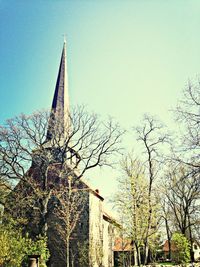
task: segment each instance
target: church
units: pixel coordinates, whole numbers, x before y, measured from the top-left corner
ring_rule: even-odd
[[[119,225],[104,209],[104,199],[99,193],[98,189],[94,190],[90,187],[83,177],[81,177],[81,187],[83,187],[87,195],[84,209],[74,230],[75,234],[72,234],[72,240],[70,240],[72,255],[70,257],[70,265],[78,266],[103,267],[110,267],[114,266],[114,256],[113,252],[114,240],[119,227]],[[69,111],[68,81],[67,74],[66,42],[64,42],[56,85],[52,106],[52,111],[54,115],[54,121],[58,117],[62,119],[65,124],[67,119],[65,116]],[[51,267],[64,267],[65,265],[63,261],[56,256],[55,246],[52,250],[50,245],[50,254],[53,251],[51,259]],[[77,242],[84,242],[86,254],[84,258],[85,263],[78,252],[73,251],[73,247],[77,251]],[[51,136],[49,128],[47,135]],[[49,125],[51,125],[50,121]],[[81,248],[82,244],[80,244]]]
[[[104,199],[101,195],[98,189],[92,189],[84,177],[83,173],[77,166],[84,154],[80,156],[74,145],[70,139],[71,132],[76,131],[70,123],[71,117],[70,113],[68,89],[66,42],[64,42],[51,110],[48,120],[45,141],[37,148],[32,153],[32,164],[26,174],[27,182],[19,182],[15,189],[15,192],[20,192],[21,199],[30,198],[34,205],[21,208],[21,212],[28,218],[28,223],[25,228],[33,238],[41,233],[45,233],[47,236],[48,247],[50,252],[50,259],[46,266],[53,267],[114,267],[114,254],[113,250],[115,238],[119,230],[120,226],[117,222],[104,208]],[[37,193],[38,199],[35,197],[31,199],[33,184]],[[12,206],[13,214],[19,215],[19,207]],[[66,229],[71,219],[73,227],[66,233]],[[69,194],[74,201],[74,207],[71,203],[65,204],[69,199]],[[84,194],[84,200],[80,199],[80,194]],[[13,206],[17,202],[13,199]],[[69,140],[66,145],[64,140]],[[82,143],[82,136],[79,137]],[[70,213],[69,206],[71,207]]]

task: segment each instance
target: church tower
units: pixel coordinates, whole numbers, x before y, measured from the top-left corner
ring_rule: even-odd
[[[69,104],[68,83],[67,67],[66,48],[66,40],[64,40],[64,42],[60,63],[59,70],[57,78],[53,100],[51,110],[48,127],[47,134],[47,138],[46,136],[47,141],[51,140],[53,133],[54,135],[59,128],[66,129],[69,127]],[[63,133],[64,135],[67,133]]]

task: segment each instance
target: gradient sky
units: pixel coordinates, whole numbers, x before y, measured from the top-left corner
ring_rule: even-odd
[[[111,1],[97,0],[64,1],[58,0],[0,0],[0,97],[1,101],[0,112],[0,122],[21,113],[29,113],[42,108],[49,108],[51,105],[63,43],[63,34],[67,33],[68,53],[69,92],[71,105],[86,104],[89,110],[105,115],[110,115],[120,122],[122,126],[129,129],[139,123],[143,113],[150,113],[157,116],[168,125],[172,125],[171,120],[172,115],[169,111],[176,103],[187,80],[195,78],[200,73],[200,0],[195,0],[131,0]],[[114,171],[104,170],[95,174],[96,178],[92,182],[105,196],[113,193],[116,187],[115,178],[118,174]],[[132,146],[131,141],[128,146]]]

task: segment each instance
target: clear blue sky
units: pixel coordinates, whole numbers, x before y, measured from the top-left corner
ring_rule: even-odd
[[[169,109],[175,105],[182,89],[189,78],[193,78],[200,73],[200,0],[188,0],[131,0],[90,1],[32,0],[0,0],[0,97],[1,101],[0,112],[0,122],[21,112],[30,113],[38,109],[50,107],[54,90],[63,41],[63,33],[67,33],[68,51],[68,69],[71,105],[86,104],[90,110],[94,110],[104,116],[108,114],[114,117],[125,127],[130,128],[139,122],[143,113],[157,114],[165,123],[170,123]],[[109,186],[109,180],[111,185],[115,175],[105,171],[97,181],[97,185],[104,195],[112,192]]]

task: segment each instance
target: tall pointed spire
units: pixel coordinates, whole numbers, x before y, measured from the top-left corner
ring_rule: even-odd
[[[66,59],[66,41],[64,38],[64,43],[61,58],[59,70],[53,99],[50,117],[49,120],[47,134],[47,140],[49,140],[52,138],[52,134],[56,131],[55,126],[56,128],[57,123],[63,127],[64,128],[68,122],[69,118],[69,105],[68,84],[67,68]]]

